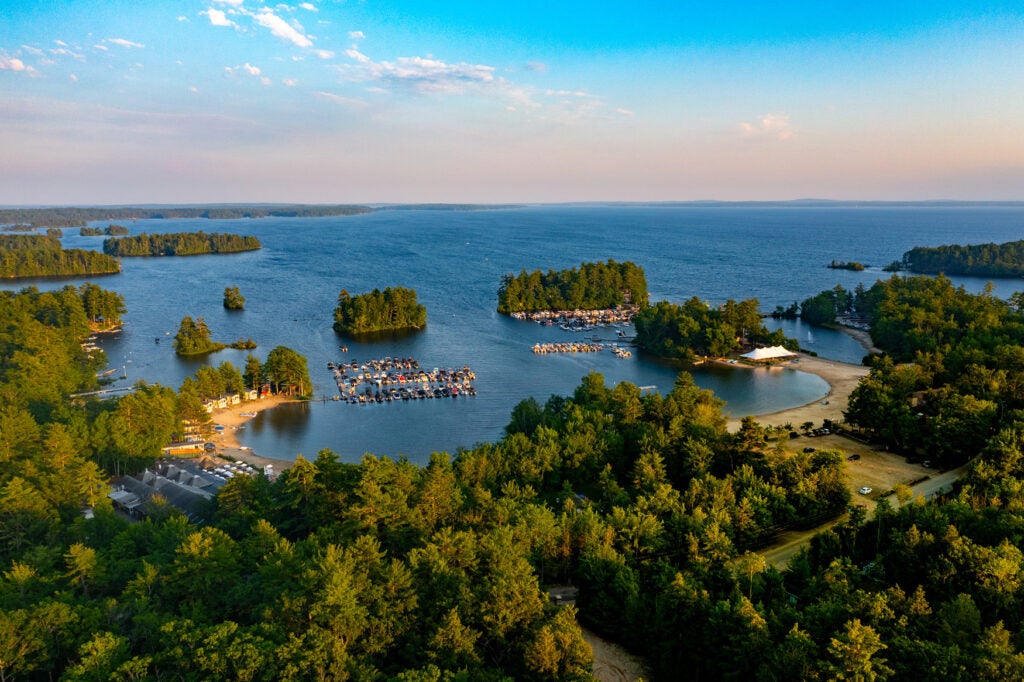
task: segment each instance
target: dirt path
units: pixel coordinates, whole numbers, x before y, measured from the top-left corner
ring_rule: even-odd
[[[593,676],[602,682],[633,682],[644,679],[649,679],[649,675],[642,660],[631,654],[619,645],[606,641],[593,632],[581,627],[583,636],[593,651]]]

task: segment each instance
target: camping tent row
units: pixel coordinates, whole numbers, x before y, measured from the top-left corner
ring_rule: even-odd
[[[780,358],[784,358],[796,356],[797,354],[788,350],[781,346],[773,346],[764,348],[757,348],[750,352],[739,356],[742,358],[757,361],[762,361]]]

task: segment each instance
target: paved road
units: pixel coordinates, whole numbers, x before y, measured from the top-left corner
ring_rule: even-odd
[[[761,551],[767,562],[780,570],[784,569],[801,548],[808,544],[814,535],[836,525],[845,519],[845,515],[812,529],[799,531],[789,531],[782,533],[773,545]],[[915,499],[922,496],[929,500],[937,494],[948,492],[956,481],[966,473],[969,465],[964,465],[959,468],[931,476],[927,479],[911,487]],[[900,506],[894,493],[886,497],[894,508]],[[877,502],[865,500],[870,514]]]

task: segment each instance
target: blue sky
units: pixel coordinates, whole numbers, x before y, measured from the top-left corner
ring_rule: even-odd
[[[245,0],[71,2],[0,0],[0,205],[239,202],[532,202],[603,200],[937,199],[1024,200],[1024,5],[992,2],[727,2],[395,2],[318,0],[269,6]]]

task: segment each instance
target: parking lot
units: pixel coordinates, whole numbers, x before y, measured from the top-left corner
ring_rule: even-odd
[[[925,477],[939,473],[935,470],[926,468],[919,464],[908,464],[903,456],[889,452],[844,436],[839,433],[822,436],[791,439],[789,444],[791,449],[798,451],[806,447],[812,447],[818,450],[828,449],[840,451],[846,459],[850,489],[855,502],[866,503],[872,508],[876,499],[890,492],[897,483],[911,484]],[[857,491],[865,486],[872,488],[872,493],[863,496]],[[849,460],[849,456],[854,454],[859,455],[859,459]]]

